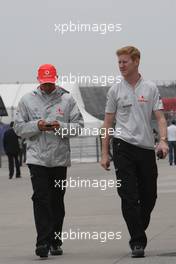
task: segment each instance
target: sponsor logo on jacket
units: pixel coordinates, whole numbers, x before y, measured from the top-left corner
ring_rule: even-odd
[[[138,99],[139,102],[149,102],[149,100],[143,97],[145,96],[141,95]]]
[[[63,115],[64,115],[64,113],[60,107],[58,107],[56,112],[58,113],[56,114]]]

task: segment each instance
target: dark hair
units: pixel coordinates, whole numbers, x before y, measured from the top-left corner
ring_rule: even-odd
[[[14,125],[14,121],[10,122],[10,124],[11,129]]]

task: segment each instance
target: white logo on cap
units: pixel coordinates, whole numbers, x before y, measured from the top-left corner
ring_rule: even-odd
[[[45,70],[45,75],[49,75],[50,74],[49,70]]]

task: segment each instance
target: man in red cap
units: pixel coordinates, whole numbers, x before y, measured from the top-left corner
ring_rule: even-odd
[[[73,97],[64,89],[55,84],[58,76],[54,66],[50,64],[44,64],[39,67],[37,78],[40,84],[36,90],[23,96],[19,103],[16,116],[15,125],[15,132],[21,137],[26,139],[27,145],[27,163],[30,171],[33,190],[33,197],[32,195],[35,223],[37,232],[36,255],[43,257],[48,257],[48,251],[52,255],[61,255],[63,252],[61,248],[62,242],[62,227],[65,213],[64,204],[65,184],[60,184],[66,181],[67,166],[70,166],[70,152],[69,137],[72,129],[78,131],[83,125],[83,118]]]

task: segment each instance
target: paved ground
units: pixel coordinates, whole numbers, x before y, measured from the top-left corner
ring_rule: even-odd
[[[116,188],[107,188],[107,190],[100,190],[105,188],[101,184],[100,188],[93,187],[89,188],[68,188],[65,199],[66,205],[66,216],[64,226],[64,232],[71,230],[76,232],[77,236],[82,232],[89,232],[91,239],[86,239],[66,240],[63,247],[65,255],[56,257],[50,256],[44,263],[83,264],[87,264],[91,263],[96,264],[114,264],[118,263],[123,264],[133,263],[172,264],[176,264],[176,211],[175,207],[176,197],[176,166],[171,167],[167,165],[167,161],[159,161],[159,170],[160,174],[158,183],[159,189],[157,204],[153,213],[150,226],[147,232],[149,241],[145,259],[131,259],[129,254],[128,239],[128,233],[121,214],[120,207],[120,201],[116,193]],[[41,260],[36,257],[34,253],[35,237],[35,230],[32,211],[32,203],[30,198],[32,194],[30,179],[27,167],[23,165],[22,172],[22,178],[9,180],[8,177],[7,162],[3,160],[3,165],[0,171],[0,264],[24,264],[39,263]],[[98,164],[94,163],[88,164],[74,164],[69,171],[68,176],[78,180],[82,178],[95,179],[115,179],[113,169],[109,172],[105,172]],[[119,240],[107,240],[107,242],[100,242],[105,240],[105,234],[109,232],[122,232],[122,238]],[[97,231],[98,237],[92,236]]]

